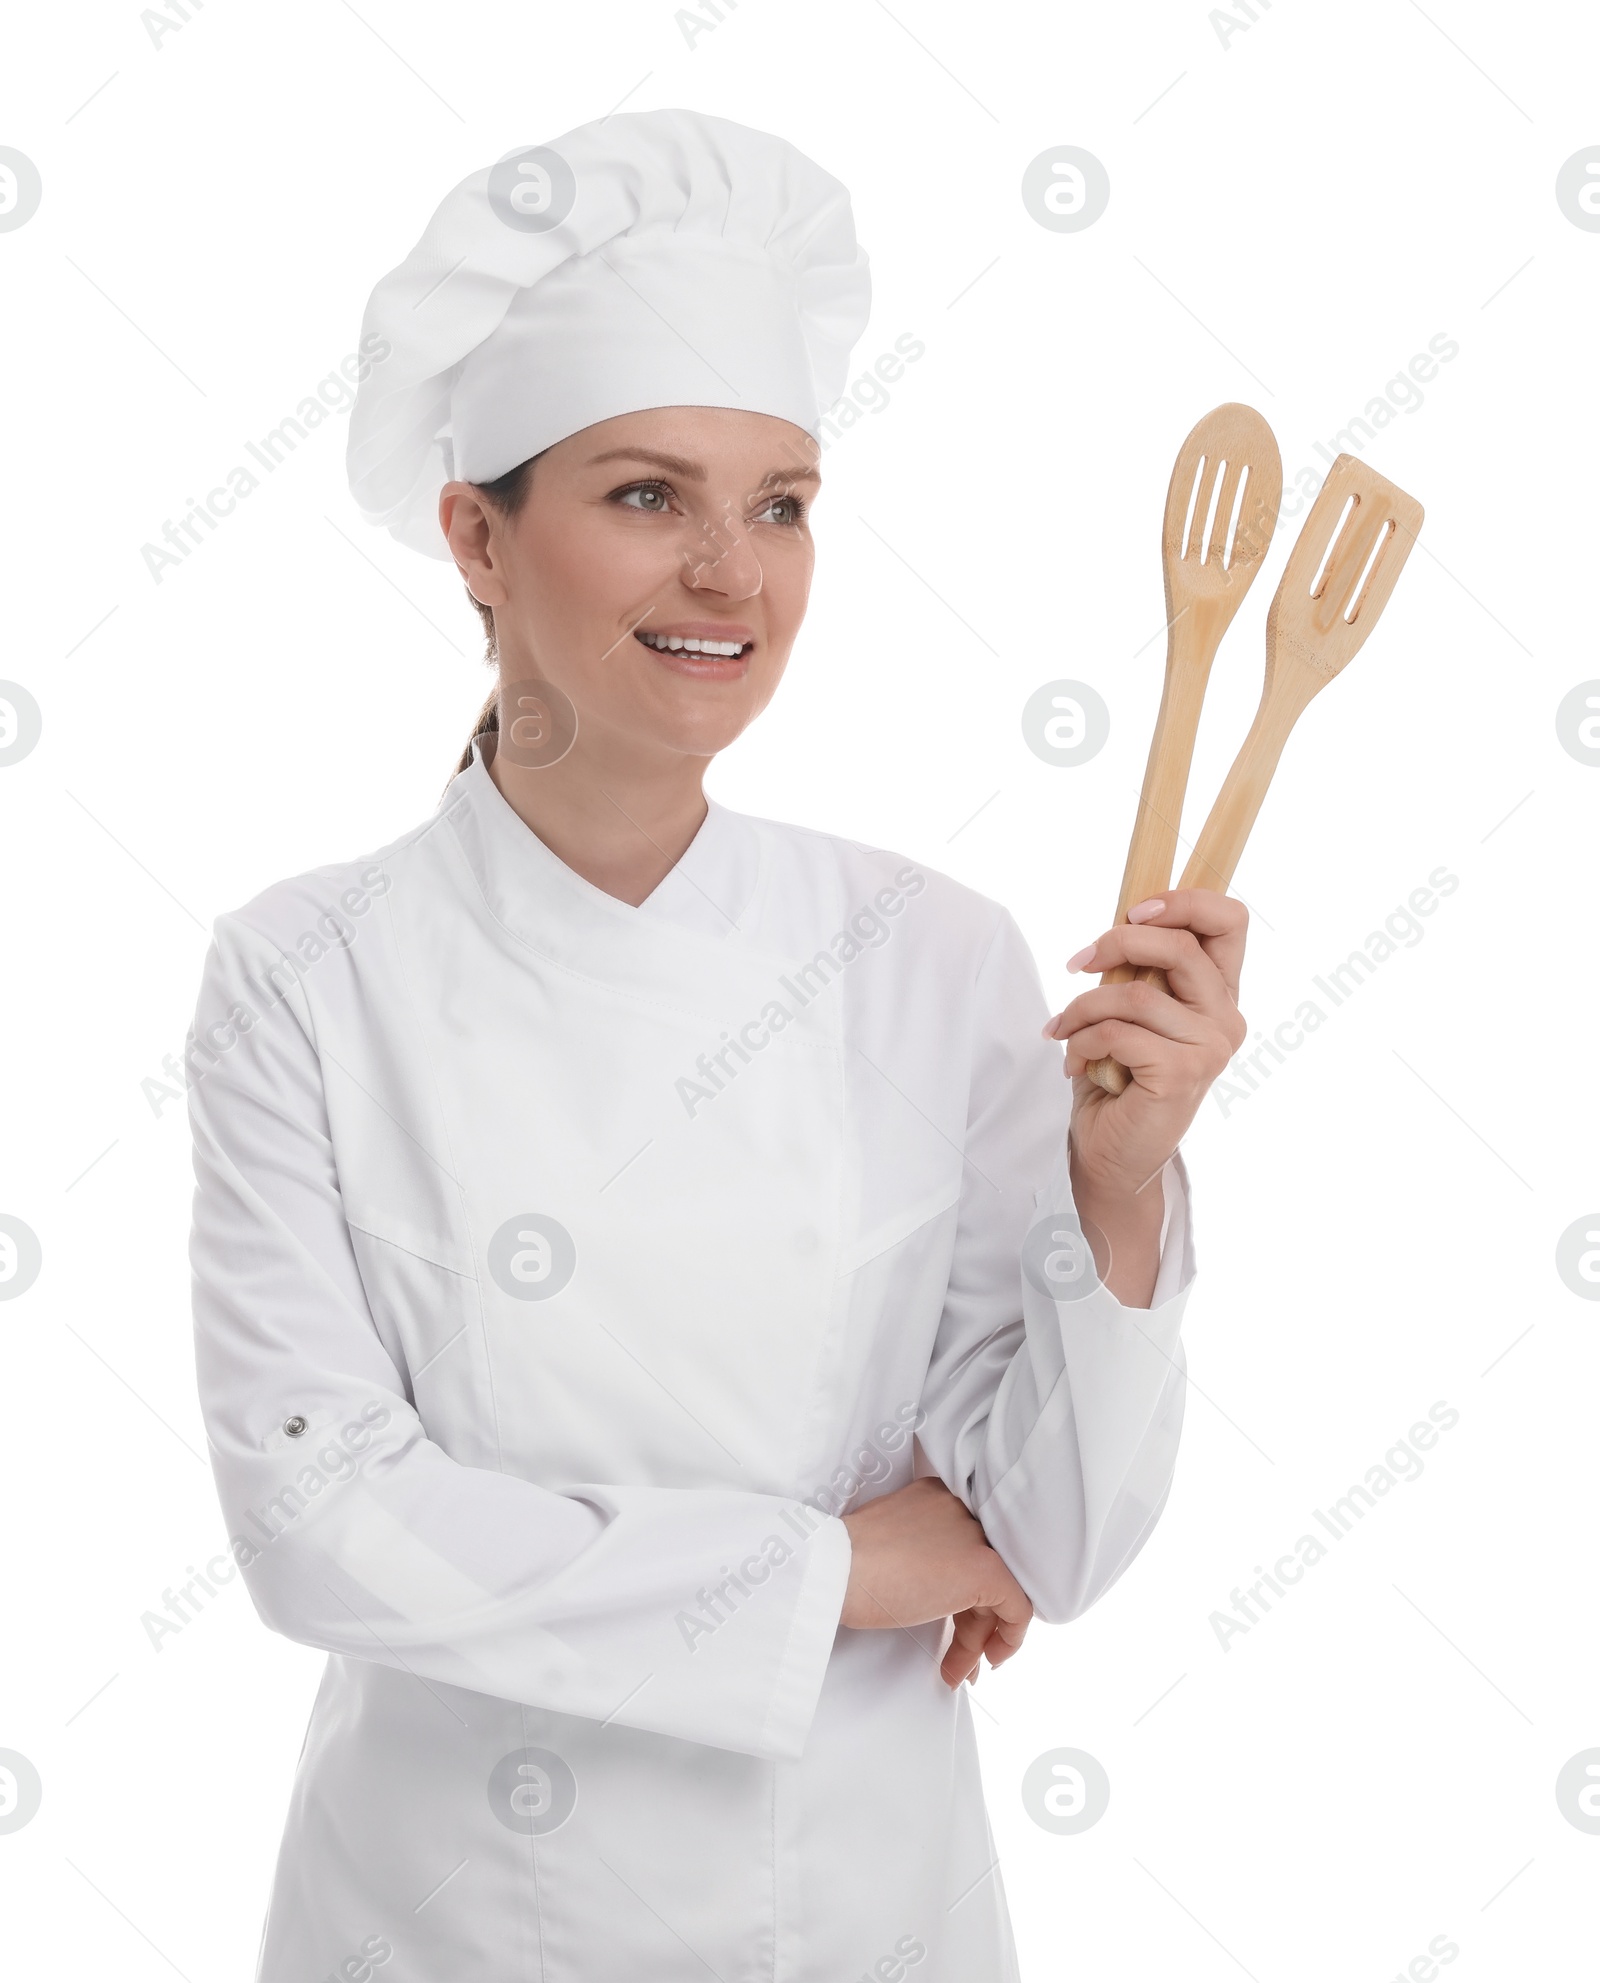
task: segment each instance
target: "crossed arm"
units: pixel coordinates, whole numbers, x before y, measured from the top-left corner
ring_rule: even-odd
[[[1169,990],[1139,981],[1093,987],[1051,1018],[1044,1032],[1068,1046],[1063,1071],[1075,1085],[1070,1144],[1072,1195],[1103,1283],[1125,1308],[1147,1308],[1156,1282],[1163,1203],[1161,1193],[1144,1189],[1173,1155],[1210,1086],[1248,1034],[1237,1005],[1247,919],[1243,904],[1210,890],[1179,890],[1133,907],[1128,922],[1107,931],[1068,962],[1068,970],[1103,972],[1119,964],[1159,966],[1167,975]],[[975,1680],[983,1658],[997,1666],[1019,1649],[1034,1611],[1028,1595],[964,1503],[940,1479],[922,1478],[845,1516],[853,1556],[840,1623],[858,1629],[885,1629],[953,1618],[955,1632],[940,1669],[947,1686]],[[1086,1077],[1090,1061],[1114,1055],[1134,1077],[1122,1094],[1113,1098]]]

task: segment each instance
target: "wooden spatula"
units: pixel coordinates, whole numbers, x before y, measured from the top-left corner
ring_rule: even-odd
[[[1129,907],[1169,887],[1184,798],[1204,694],[1217,647],[1260,568],[1276,527],[1282,487],[1281,456],[1269,426],[1252,407],[1230,402],[1206,414],[1185,438],[1175,463],[1166,500],[1161,541],[1168,631],[1165,681],[1114,920],[1122,923]],[[1102,1086],[1119,1093],[1127,1078],[1115,1061],[1105,1059],[1089,1069]],[[1124,982],[1135,976],[1131,967],[1118,967],[1102,976],[1101,983]]]
[[[1376,626],[1420,530],[1424,513],[1420,503],[1357,458],[1342,453],[1335,461],[1295,543],[1267,617],[1265,684],[1255,719],[1208,816],[1177,886],[1227,890],[1291,730],[1314,696],[1352,660]],[[1130,1078],[1118,1063],[1102,1061],[1089,1070],[1110,1092],[1119,1093]],[[1137,972],[1138,978],[1165,986],[1165,974],[1148,966]],[[1100,1068],[1114,1067],[1113,1083],[1100,1078]]]

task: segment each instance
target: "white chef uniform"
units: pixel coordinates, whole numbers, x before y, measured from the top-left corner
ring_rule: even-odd
[[[965,1699],[938,1676],[944,1628],[840,1630],[851,1548],[841,1514],[930,1467],[969,1505],[1046,1620],[1075,1617],[1121,1574],[1162,1509],[1185,1399],[1179,1320],[1192,1270],[1182,1166],[1167,1166],[1163,1254],[1152,1308],[1128,1313],[1094,1280],[1070,1226],[1067,1089],[1033,958],[1002,907],[909,859],[711,804],[693,844],[644,905],[627,906],[570,871],[507,805],[487,771],[485,737],[430,821],[385,850],[281,884],[217,923],[189,1056],[197,1175],[193,1253],[200,1395],[234,1554],[267,1623],[331,1654],[302,1754],[261,1951],[261,1983],[855,1983],[989,1983],[1016,1973]],[[488,480],[587,423],[653,405],[741,406],[810,431],[842,386],[869,297],[845,188],[779,138],[678,109],[608,117],[462,181],[369,302],[348,460],[357,504],[405,545],[444,557],[436,499],[448,475]]]
[[[840,1630],[850,1542],[837,1513],[912,1478],[914,1449],[973,1510],[1047,1621],[1073,1618],[1111,1585],[1151,1531],[1169,1488],[1185,1396],[1179,1322],[1193,1268],[1181,1164],[1167,1167],[1168,1229],[1152,1308],[1128,1312],[1104,1288],[1056,1301],[1020,1269],[1025,1234],[1071,1204],[1064,1148],[1071,1099],[1033,958],[1004,908],[912,860],[717,805],[654,895],[634,909],[570,871],[513,812],[488,776],[480,744],[430,822],[379,853],[280,884],[217,924],[194,1033],[196,1327],[202,1400],[224,1509],[254,1602],[272,1628],[332,1653],[303,1751],[263,1944],[261,1983],[379,1974],[390,1983],[848,1982],[862,1975],[967,1983],[1016,1975],[965,1697],[938,1677],[943,1628]]]

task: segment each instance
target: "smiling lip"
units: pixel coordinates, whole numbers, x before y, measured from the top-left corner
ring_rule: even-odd
[[[745,674],[754,643],[751,630],[743,624],[718,622],[684,622],[661,627],[638,627],[633,636],[656,660],[674,671],[704,680],[732,680]],[[655,646],[654,641],[710,641],[723,645],[739,642],[743,650],[737,654],[709,653],[685,645],[675,648]]]

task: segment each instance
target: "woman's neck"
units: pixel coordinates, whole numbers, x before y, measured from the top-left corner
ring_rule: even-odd
[[[491,780],[518,816],[563,863],[595,887],[636,908],[652,894],[698,834],[708,810],[702,784],[706,760],[677,755],[654,767],[626,767],[592,763],[580,740],[556,763],[540,767],[521,766],[503,757],[486,736],[482,745]]]

